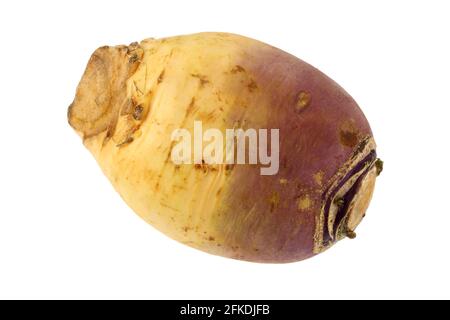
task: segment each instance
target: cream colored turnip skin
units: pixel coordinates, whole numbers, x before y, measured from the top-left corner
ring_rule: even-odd
[[[261,42],[238,35],[223,33],[202,33],[161,39],[148,39],[128,46],[102,47],[96,50],[89,61],[68,114],[70,124],[77,132],[117,191],[133,210],[149,223],[172,238],[195,248],[214,254],[249,261],[275,263],[298,261],[322,252],[341,239],[355,236],[355,230],[367,210],[382,163],[376,158],[374,142],[369,124],[354,100],[335,82],[313,67],[288,53]],[[173,164],[170,156],[174,143],[171,139],[172,132],[180,127],[193,132],[194,121],[201,121],[204,129],[216,128],[224,132],[228,128],[279,129],[279,169],[276,175],[261,175],[259,166],[249,165]]]

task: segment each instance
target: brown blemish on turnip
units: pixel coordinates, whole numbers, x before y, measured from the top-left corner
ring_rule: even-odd
[[[305,91],[301,91],[298,95],[296,106],[296,111],[300,112],[301,111],[308,107],[310,105],[312,98],[310,93]]]
[[[258,87],[256,82],[252,79],[251,79],[248,85],[247,86],[247,87],[250,92],[254,92]]]
[[[139,46],[138,42],[135,41],[135,42],[130,43],[130,44],[127,49],[127,52],[130,53],[137,49],[138,45]]]
[[[132,64],[138,61],[139,59],[138,55],[135,53],[131,55],[129,59],[129,63]]]
[[[225,166],[226,174],[230,174],[234,168],[235,165],[233,164],[226,164]]]
[[[303,211],[307,210],[311,207],[312,203],[311,199],[310,199],[309,195],[306,195],[298,199],[298,204],[297,208],[299,211]]]
[[[133,118],[137,121],[141,120],[142,118],[142,116],[144,109],[142,106],[143,105],[137,105],[134,109],[133,114]]]
[[[163,70],[158,77],[157,82],[159,84],[163,82],[165,73],[165,70]]]
[[[323,171],[320,171],[318,172],[313,175],[314,181],[315,181],[317,185],[321,187],[323,183],[324,173]]]
[[[128,62],[130,63],[128,64],[135,64],[136,62],[140,62],[140,61],[142,57],[143,53],[139,45],[137,42],[132,42],[127,48],[126,46],[127,52],[127,54],[129,58]]]
[[[202,159],[202,163],[200,164],[195,164],[194,167],[196,169],[201,170],[206,174],[210,171],[217,171],[217,169],[212,165],[206,163],[204,159]]]
[[[358,138],[357,133],[356,133],[352,131],[340,131],[340,140],[341,144],[347,147],[353,147],[357,144],[358,140]]]
[[[116,147],[121,147],[129,144],[133,142],[134,140],[135,139],[131,136],[128,136],[124,141],[116,145]]]
[[[193,98],[192,96],[192,98],[187,108],[186,115],[190,114],[194,108],[195,102],[196,101],[194,96]]]
[[[176,212],[180,212],[179,210],[171,206],[166,203],[162,202],[160,202],[160,205],[164,207],[174,211]]]
[[[191,76],[198,79],[200,84],[200,88],[204,87],[205,85],[209,83],[209,82],[208,78],[204,75],[200,74],[191,74]]]
[[[353,122],[349,121],[344,123],[341,127],[339,132],[339,136],[340,142],[343,146],[352,148],[356,146],[357,145],[359,140],[358,133],[357,129],[354,126]]]
[[[278,206],[280,202],[280,198],[279,193],[275,191],[275,193],[274,191],[269,199],[270,207],[270,211],[273,212]]]
[[[282,185],[286,185],[288,182],[288,180],[284,178],[280,179],[279,178],[279,183]]]
[[[207,113],[203,113],[199,114],[199,118],[206,122],[207,121],[213,121],[216,117],[216,110],[213,110]]]
[[[106,132],[106,134],[102,143],[102,147],[106,145],[106,144],[112,137],[114,133],[115,128],[116,127],[111,124],[107,129]]]
[[[112,123],[108,130],[106,136],[103,143],[105,144],[112,137],[117,147],[123,146],[132,142],[142,134],[140,130],[141,125],[145,120],[148,115],[149,111],[149,107],[144,107],[143,104],[138,104],[137,100],[133,98],[134,99],[129,99],[124,103],[119,112],[121,117],[120,124],[114,123],[114,128]],[[150,91],[147,96],[145,104],[150,105],[151,93]]]
[[[242,72],[246,72],[244,68],[242,66],[238,65],[237,65],[230,71],[232,75],[233,74],[234,74]]]

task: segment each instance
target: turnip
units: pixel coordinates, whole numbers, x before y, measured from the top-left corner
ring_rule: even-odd
[[[354,238],[356,228],[364,216],[372,196],[376,177],[381,170],[381,161],[377,160],[374,140],[367,120],[353,99],[337,84],[318,70],[294,56],[264,43],[238,35],[222,33],[202,33],[161,39],[149,39],[126,46],[102,47],[93,52],[68,113],[69,122],[79,135],[117,191],[133,210],[146,221],[170,237],[188,245],[213,254],[250,261],[274,263],[298,261],[322,252],[344,237]],[[253,145],[257,144],[258,154],[249,162],[254,153],[249,135],[242,140],[248,153],[244,163],[235,159],[239,144],[226,147],[227,133],[235,129],[256,133]],[[202,147],[195,146],[195,125],[201,122],[203,132],[210,130],[210,141],[201,136]],[[210,145],[213,136],[224,139],[220,145]],[[183,158],[176,162],[173,155],[183,151]],[[216,152],[223,147],[223,162]],[[176,132],[187,133],[185,142]]]

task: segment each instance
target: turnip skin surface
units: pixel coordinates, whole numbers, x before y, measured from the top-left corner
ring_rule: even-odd
[[[238,35],[222,33],[201,33],[162,39],[149,39],[128,46],[100,47],[91,57],[68,114],[69,120],[119,194],[138,215],[162,232],[174,239],[193,247],[213,254],[255,262],[279,263],[298,261],[322,252],[344,237],[352,237],[369,204],[379,168],[374,152],[375,144],[369,124],[354,100],[335,82],[313,67],[292,55],[264,43]],[[277,175],[263,176],[256,165],[175,165],[170,158],[173,145],[171,134],[176,128],[185,128],[192,132],[195,120],[202,121],[203,129],[216,128],[224,132],[228,128],[280,129],[280,166]]]

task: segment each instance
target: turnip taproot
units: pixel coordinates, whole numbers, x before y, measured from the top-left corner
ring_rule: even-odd
[[[297,58],[269,45],[238,35],[222,33],[201,33],[161,39],[148,39],[128,46],[102,47],[94,52],[79,85],[68,115],[70,124],[79,134],[117,191],[134,211],[160,231],[181,242],[210,253],[249,261],[279,263],[302,260],[325,250],[342,238],[355,236],[354,232],[367,210],[382,163],[376,158],[375,145],[368,122],[354,100],[337,84],[318,70]],[[259,166],[254,164],[212,163],[206,160],[175,163],[171,155],[177,142],[172,139],[174,130],[183,129],[194,135],[194,124],[200,121],[204,130],[214,129],[224,133],[229,129],[279,130],[278,168],[268,175],[261,174]],[[273,155],[276,147],[269,146]]]

